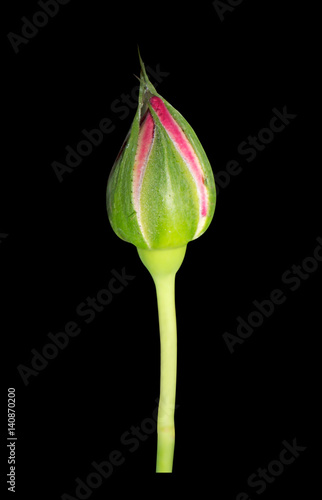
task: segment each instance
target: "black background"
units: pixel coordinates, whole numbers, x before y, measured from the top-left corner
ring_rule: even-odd
[[[3,32],[4,54],[4,134],[0,190],[1,200],[0,242],[2,359],[6,368],[1,410],[6,419],[6,387],[16,387],[17,437],[16,454],[17,498],[60,499],[65,492],[75,497],[76,477],[85,480],[93,470],[91,463],[107,460],[111,450],[119,450],[126,460],[89,498],[107,498],[114,488],[155,494],[146,481],[163,482],[155,473],[156,433],[151,434],[133,453],[120,440],[122,434],[152,416],[159,393],[159,345],[156,300],[152,281],[133,246],[118,239],[109,226],[104,196],[109,172],[133,118],[135,105],[125,116],[110,109],[113,102],[136,87],[139,70],[137,43],[145,64],[164,73],[157,90],[190,122],[205,148],[215,175],[224,170],[229,160],[237,160],[243,171],[219,191],[213,224],[201,238],[189,244],[186,257],[177,277],[178,371],[175,463],[168,491],[188,485],[221,500],[234,500],[242,490],[252,498],[290,498],[300,491],[303,498],[310,498],[316,476],[314,452],[316,432],[314,427],[317,341],[320,327],[318,283],[321,277],[321,265],[294,291],[282,281],[282,274],[313,254],[321,228],[317,161],[312,156],[317,131],[311,113],[315,103],[310,84],[312,80],[308,27],[312,15],[298,3],[244,0],[221,20],[211,2],[123,3],[110,9],[98,1],[67,3],[16,55],[6,35],[10,32],[21,34],[22,15],[30,19],[39,8],[36,2],[9,2],[5,2],[7,13]],[[223,338],[224,332],[236,333],[238,315],[245,319],[255,309],[252,301],[268,299],[272,290],[282,289],[287,299],[231,354]],[[110,118],[116,128],[59,183],[51,164],[55,161],[65,163],[66,146],[76,147],[83,138],[82,129],[95,129],[103,118]],[[20,365],[31,366],[32,348],[40,352],[49,341],[47,334],[61,332],[69,321],[76,321],[82,331],[36,376],[29,376],[27,387],[16,369]],[[307,449],[260,495],[246,484],[249,476],[279,457],[283,440],[294,441]],[[113,269],[121,273],[122,267],[135,278],[89,324],[75,312],[78,305],[107,287]],[[250,162],[237,151],[240,143],[269,125],[274,109],[284,110],[297,116]],[[6,423],[1,432],[5,449]],[[1,487],[5,490],[6,463]]]

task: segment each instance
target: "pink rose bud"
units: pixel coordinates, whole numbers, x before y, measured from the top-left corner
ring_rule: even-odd
[[[129,133],[117,157],[109,177],[107,189],[107,207],[109,219],[113,229],[120,238],[142,249],[159,249],[180,247],[197,238],[206,231],[214,215],[216,196],[214,176],[208,159],[194,131],[184,118],[162,97],[158,94],[148,78],[144,66],[141,60],[141,79],[138,108]]]

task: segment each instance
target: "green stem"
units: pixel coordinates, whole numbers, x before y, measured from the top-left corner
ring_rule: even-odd
[[[160,395],[158,415],[158,433],[157,472],[172,472],[173,457],[175,440],[174,415],[176,388],[177,346],[177,339],[176,320],[174,288],[175,290],[175,274],[173,273],[155,279],[158,307],[160,334],[161,362],[160,385]]]
[[[158,432],[157,459],[156,472],[172,473],[175,438],[174,418],[176,387],[177,349],[177,336],[175,302],[175,275],[183,260],[186,250],[186,246],[174,249],[154,250],[146,250],[138,249],[140,258],[151,274],[155,284],[157,296],[160,336],[161,360],[160,387],[160,396],[158,414],[158,421],[157,428]]]

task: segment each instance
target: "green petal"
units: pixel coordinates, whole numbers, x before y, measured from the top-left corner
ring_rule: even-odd
[[[162,127],[156,125],[153,148],[147,165],[141,191],[140,201],[141,211],[141,221],[144,232],[151,248],[164,248],[169,247],[173,248],[187,244],[192,239],[197,227],[199,218],[199,203],[197,190],[192,175]]]

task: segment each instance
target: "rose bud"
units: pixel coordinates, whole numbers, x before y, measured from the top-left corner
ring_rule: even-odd
[[[117,157],[109,177],[107,189],[107,211],[112,228],[120,238],[142,249],[159,249],[180,247],[197,238],[205,232],[213,217],[216,200],[215,181],[209,161],[194,131],[181,114],[177,111],[162,97],[158,94],[148,78],[143,62],[140,57],[141,73],[138,108],[129,133]]]

